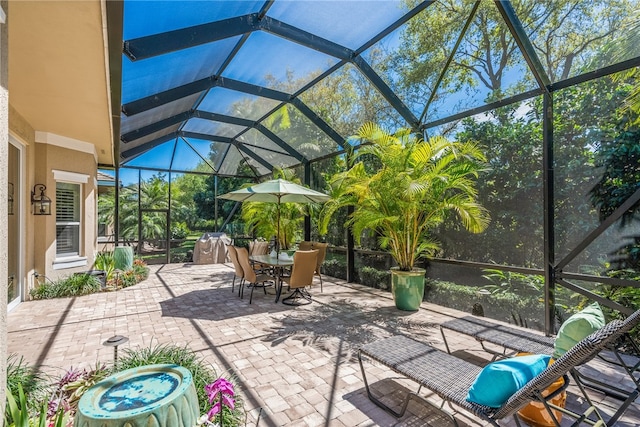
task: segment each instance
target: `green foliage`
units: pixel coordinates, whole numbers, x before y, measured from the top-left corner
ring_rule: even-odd
[[[304,222],[304,218],[307,213],[308,205],[297,203],[282,203],[278,204],[274,203],[252,202],[243,202],[241,215],[245,225],[245,231],[247,235],[252,235],[263,238],[268,241],[277,234],[279,216],[279,236],[280,248],[287,249],[293,246],[295,241],[301,240],[302,236],[302,226]],[[281,178],[295,183],[300,184],[300,180],[296,178],[293,170],[279,169],[274,172],[274,178]]]
[[[539,275],[531,275],[514,272],[495,269],[484,269],[485,274],[482,276],[493,284],[485,285],[481,288],[488,291],[493,294],[497,294],[514,293],[522,295],[537,296],[539,297],[544,287],[544,277]]]
[[[193,228],[195,229],[193,230],[208,231],[215,230],[216,228],[216,224],[214,220],[209,220],[201,218],[198,218],[195,223]]]
[[[171,226],[171,238],[181,240],[186,238],[190,233],[191,232],[185,222],[174,222]]]
[[[33,367],[28,365],[25,361],[23,357],[16,354],[10,354],[7,359],[7,371],[6,384],[7,394],[12,393],[13,396],[19,396],[21,389],[29,401],[42,401],[48,393],[48,388],[47,383],[48,377]],[[8,416],[7,423],[11,424],[14,418],[9,410],[5,415]]]
[[[239,174],[244,174],[246,178],[238,177],[233,177],[217,178],[214,176],[207,177],[204,181],[204,185],[200,187],[193,195],[193,199],[195,206],[195,214],[198,220],[196,228],[205,231],[212,231],[217,228],[215,225],[203,228],[200,221],[204,219],[213,221],[215,216],[215,209],[216,181],[218,186],[217,193],[219,195],[236,190],[249,183],[253,183],[255,180],[247,178],[255,175],[251,169],[244,163],[239,170]],[[231,212],[236,202],[222,199],[218,199],[218,214],[221,219],[227,218]]]
[[[360,149],[355,156],[355,161],[368,154],[381,163],[381,169],[369,172],[362,161],[355,163],[348,171],[334,175],[330,180],[332,199],[323,206],[320,222],[320,232],[325,234],[330,217],[338,210],[346,206],[352,206],[355,212],[350,215],[346,225],[350,226],[358,244],[364,230],[372,230],[379,236],[381,248],[388,250],[402,271],[410,271],[419,257],[432,254],[439,248],[439,244],[429,233],[455,213],[463,226],[468,230],[476,233],[484,230],[489,222],[489,214],[476,200],[475,180],[484,167],[485,158],[478,146],[472,143],[450,142],[440,136],[424,141],[403,129],[391,135],[374,123],[366,123],[359,131],[359,137],[373,144]]]
[[[31,297],[36,300],[43,299],[47,299],[58,298],[58,292],[59,288],[55,282],[46,281],[36,285],[30,292]]]
[[[74,274],[59,282],[61,287],[60,296],[72,296],[92,294],[101,290],[101,284],[99,279],[94,276],[86,274]]]
[[[135,285],[137,282],[136,277],[132,270],[128,270],[118,276],[115,280],[115,284],[117,288],[126,288]]]
[[[102,291],[102,284],[97,277],[82,273],[77,273],[54,282],[50,281],[46,281],[40,284],[30,291],[32,299],[46,299],[86,295]],[[112,271],[111,278],[107,279],[107,285],[112,287],[121,288],[132,286],[146,279],[149,274],[149,269],[145,262],[139,259],[134,259],[132,267],[128,270],[116,275]],[[96,261],[96,265],[106,266],[109,259],[109,255],[105,255],[101,261]]]
[[[524,27],[538,36],[532,38],[533,46],[546,75],[554,82],[579,74],[595,58],[599,58],[604,44],[619,32],[619,38],[626,38],[637,31],[631,27],[638,18],[633,12],[634,4],[626,0],[597,0],[586,2],[560,0],[552,2],[512,2],[515,12]],[[440,84],[439,98],[447,98],[448,94],[458,92],[473,100],[488,90],[486,101],[496,100],[530,88],[534,76],[529,72],[514,72],[524,60],[500,13],[493,2],[480,2],[477,12]],[[446,47],[454,44],[474,4],[470,2],[439,1],[435,3],[428,13],[420,14],[408,22],[407,29],[402,35],[400,48],[383,63],[385,72],[401,75],[396,78],[405,97],[414,102],[422,102],[430,96],[431,83],[439,75],[451,52]],[[612,65],[613,61],[597,64],[587,72],[605,65]],[[408,0],[410,8],[417,4],[418,0]]]
[[[541,267],[543,258],[543,206],[539,201],[543,199],[541,172],[540,165],[542,161],[541,122],[535,115],[522,116],[517,113],[520,104],[495,109],[489,113],[490,120],[465,119],[462,124],[463,130],[455,136],[461,141],[478,141],[483,147],[490,166],[478,183],[478,199],[491,214],[491,225],[480,235],[471,235],[455,223],[444,223],[438,230],[445,256],[458,259],[468,259],[529,267]]]
[[[337,278],[342,279],[346,279],[346,262],[340,260],[336,258],[327,258],[323,264],[323,270],[326,275]]]
[[[53,383],[54,388],[48,404],[48,417],[50,417],[60,410],[64,410],[66,414],[73,416],[77,411],[80,398],[87,390],[100,381],[108,376],[109,372],[104,365],[97,365],[94,369],[87,370],[71,369],[66,372],[54,385]]]
[[[94,268],[105,272],[107,281],[112,279],[113,273],[115,269],[115,262],[113,252],[108,251],[104,252],[97,253],[94,263]]]
[[[479,288],[459,285],[448,282],[430,281],[426,289],[426,300],[432,303],[456,309],[467,312],[471,312],[474,305],[478,303],[482,305],[486,315],[497,320],[508,322],[512,322],[517,317],[519,323],[542,330],[543,326],[540,321],[543,305],[542,301],[537,296],[525,296],[509,292],[490,294],[483,294],[478,292]]]
[[[35,299],[40,299],[57,298],[84,295],[95,293],[100,291],[102,287],[100,281],[97,277],[87,274],[81,273],[77,273],[54,282],[48,282],[42,283],[31,291],[31,296]]]
[[[390,288],[390,275],[391,275],[389,271],[382,271],[372,267],[366,266],[362,266],[358,271],[359,278],[361,284],[374,288],[386,290]]]
[[[172,344],[161,344],[144,348],[134,349],[128,348],[123,350],[122,356],[119,356],[117,363],[113,368],[113,372],[118,372],[123,370],[151,364],[175,364],[183,367],[189,370],[193,376],[194,384],[197,392],[200,409],[200,414],[206,414],[210,407],[204,386],[214,381],[218,376],[214,368],[196,355],[193,351],[186,347],[182,347]],[[238,425],[242,411],[242,401],[236,400],[236,409],[230,414],[230,419],[225,419],[224,425]]]
[[[27,397],[23,391],[22,386],[18,384],[18,400],[10,389],[7,390],[7,409],[5,415],[6,424],[10,427],[61,427],[66,426],[68,416],[62,411],[57,411],[48,421],[47,416],[47,402],[45,401],[34,419],[31,414],[32,410],[28,407],[28,402]]]
[[[147,279],[149,275],[149,268],[143,260],[139,259],[134,259],[132,270],[137,282],[140,282]]]

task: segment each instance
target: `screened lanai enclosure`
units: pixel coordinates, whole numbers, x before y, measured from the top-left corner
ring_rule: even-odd
[[[118,244],[149,240],[166,261],[186,261],[176,252],[187,236],[217,230],[237,238],[245,236],[236,204],[216,197],[246,183],[268,179],[276,168],[292,169],[301,181],[319,191],[326,191],[328,175],[345,169],[350,153],[368,142],[352,137],[363,123],[374,122],[391,132],[406,127],[427,139],[441,134],[451,140],[480,142],[491,166],[478,179],[479,201],[492,215],[488,230],[473,235],[447,223],[435,233],[443,249],[425,263],[436,303],[456,303],[459,287],[491,317],[489,298],[510,309],[511,319],[552,332],[562,309],[576,305],[585,297],[625,314],[640,304],[640,69],[640,2],[636,0],[469,1],[461,0],[423,1],[289,1],[128,1],[108,3],[110,36],[122,50],[110,53],[122,93],[113,96],[120,138],[116,145],[119,164],[111,173],[117,183],[111,203],[116,218],[113,233]],[[391,261],[379,248],[375,236],[366,236],[358,248],[343,224],[346,215],[336,217],[327,236],[317,236],[314,214],[306,222],[299,239],[326,239],[333,248],[325,264],[326,274],[383,286]]]

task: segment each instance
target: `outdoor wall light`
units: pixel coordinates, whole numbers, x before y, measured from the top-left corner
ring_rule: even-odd
[[[8,215],[14,215],[13,208],[14,210],[14,200],[13,196],[14,192],[14,184],[10,182],[8,184]]]
[[[31,194],[31,201],[33,208],[33,215],[51,215],[51,199],[45,195],[46,186],[42,184],[36,184]]]

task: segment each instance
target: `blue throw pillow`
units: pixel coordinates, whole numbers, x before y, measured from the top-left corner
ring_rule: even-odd
[[[466,400],[472,402],[489,407],[498,408],[511,396],[532,379],[543,371],[548,365],[550,358],[548,355],[530,355],[500,360],[489,364],[480,372],[469,390]]]

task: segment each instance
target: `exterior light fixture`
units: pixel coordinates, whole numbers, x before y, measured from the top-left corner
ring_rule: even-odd
[[[113,347],[114,349],[114,366],[117,362],[118,356],[118,346],[125,343],[129,341],[130,340],[126,337],[121,335],[114,335],[102,343],[102,345],[109,347]]]
[[[33,215],[51,215],[51,199],[45,195],[46,186],[42,184],[36,184],[31,194],[31,201],[33,208]]]
[[[14,215],[13,208],[14,210],[14,200],[13,196],[14,192],[14,184],[10,182],[8,184],[8,215]]]

